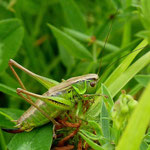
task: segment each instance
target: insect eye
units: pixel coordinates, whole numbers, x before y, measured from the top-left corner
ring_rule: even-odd
[[[90,86],[93,87],[97,84],[94,82],[90,82]]]

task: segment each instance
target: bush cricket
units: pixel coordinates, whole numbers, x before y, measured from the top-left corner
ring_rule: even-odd
[[[32,105],[19,119],[15,121],[16,123],[16,129],[3,129],[8,132],[15,133],[26,131],[31,131],[33,128],[44,125],[50,121],[52,121],[54,125],[57,125],[55,118],[65,111],[70,110],[74,107],[77,102],[82,99],[83,100],[87,98],[87,97],[100,96],[95,94],[96,90],[96,86],[98,79],[98,75],[96,74],[89,74],[76,77],[73,77],[60,83],[38,75],[28,70],[13,60],[12,59],[9,61],[9,65],[13,73],[21,86],[21,88],[17,88],[17,94],[20,96],[30,104]],[[31,92],[27,91],[23,83],[18,75],[14,69],[13,66],[15,66],[34,78],[42,84],[47,88],[49,90],[42,95],[35,94]],[[36,99],[38,100],[34,103],[31,98],[32,97],[38,98]]]

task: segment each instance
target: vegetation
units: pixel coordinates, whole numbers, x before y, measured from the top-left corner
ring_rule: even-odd
[[[15,124],[11,121],[17,119],[27,110],[30,105],[19,97],[16,93],[16,88],[21,87],[15,79],[8,65],[9,59],[13,59],[26,68],[38,74],[60,82],[63,79],[90,73],[98,73],[100,78],[96,94],[102,94],[106,96],[96,96],[84,114],[82,110],[85,106],[85,103],[78,105],[78,109],[62,114],[61,119],[65,119],[66,115],[75,117],[67,120],[73,123],[78,123],[82,120],[81,125],[76,135],[68,140],[60,149],[63,147],[73,149],[71,145],[75,145],[74,148],[79,150],[81,145],[84,150],[88,144],[88,149],[103,150],[150,150],[150,130],[148,126],[150,119],[150,103],[149,99],[150,93],[150,54],[149,50],[150,32],[150,0],[102,0],[104,1],[96,0],[41,0],[2,0],[0,3],[0,89],[1,93],[0,110],[0,128],[12,128]],[[67,127],[55,132],[58,135],[63,133],[63,136],[53,139],[53,126],[50,122],[49,124],[36,128],[29,132],[25,132],[16,134],[6,133],[0,129],[0,150],[48,150],[53,148],[58,149],[58,142],[76,129]],[[20,70],[16,71],[29,91],[41,94],[47,91],[47,89]]]

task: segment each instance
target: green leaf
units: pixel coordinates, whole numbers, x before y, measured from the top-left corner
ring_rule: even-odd
[[[5,139],[1,130],[0,128],[0,149],[3,150],[7,150],[7,146],[5,140]]]
[[[100,136],[94,134],[90,132],[89,132],[86,130],[81,129],[80,132],[81,132],[88,138],[92,140],[99,140],[100,138]]]
[[[149,83],[147,87],[144,91],[139,101],[139,103],[133,113],[130,119],[129,120],[128,124],[116,149],[117,150],[135,150],[139,149],[141,142],[145,133],[150,120],[150,115],[147,114],[150,114],[150,103],[149,99],[150,83]]]
[[[144,141],[143,140],[140,146],[140,150],[147,150],[148,146],[148,144]]]
[[[150,144],[147,149],[148,150],[150,150]]]
[[[18,119],[23,113],[23,111],[18,109],[6,108],[0,108],[0,126],[4,128],[13,128],[15,124],[12,122],[10,121]]]
[[[86,23],[84,18],[80,11],[78,6],[76,5],[75,1],[71,0],[61,0],[60,2],[64,12],[66,20],[69,26],[74,29],[79,31],[84,32],[86,31]]]
[[[114,81],[108,88],[108,89],[110,92],[113,98],[121,89],[122,88],[135,76],[135,75],[148,64],[150,63],[150,52],[149,52],[147,53],[139,59],[127,69],[124,73],[119,76],[118,76],[117,80]]]
[[[150,81],[150,75],[136,75],[135,78],[142,86],[146,87],[147,85]]]
[[[106,143],[109,139],[110,141],[110,124],[109,115],[106,107],[104,101],[102,103],[101,115],[100,116],[102,128],[103,136],[104,134],[105,139],[107,139],[107,141],[105,140]]]
[[[6,94],[8,94],[12,96],[19,97],[16,92],[16,90],[10,87],[0,83],[0,91]]]
[[[144,30],[139,32],[135,35],[138,37],[143,38],[149,38],[150,36],[150,31],[148,30]]]
[[[133,51],[134,51],[136,52],[134,52],[126,57],[123,61],[113,72],[107,79],[104,84],[108,87],[112,84],[111,83],[115,81],[116,80],[118,80],[118,78],[128,67],[139,52],[143,50],[144,48],[148,43],[148,42],[147,40],[143,40]],[[138,50],[136,51],[134,50]]]
[[[60,56],[63,63],[67,68],[71,68],[75,63],[73,56],[71,56],[65,48],[59,43],[58,42]]]
[[[87,130],[80,129],[80,133],[81,132],[87,137],[92,140],[100,140],[100,139],[102,136],[102,130],[99,124],[95,121],[90,120],[89,122],[88,120],[88,124],[90,128],[93,128],[96,133],[96,135],[92,133],[87,131]]]
[[[19,133],[21,134],[16,134],[12,139],[8,145],[8,149],[11,150],[50,150],[52,144],[53,134],[53,125],[51,124],[44,126],[40,128],[41,127],[34,129],[33,131],[26,133],[28,132]]]
[[[65,33],[61,31],[55,27],[49,24],[48,25],[51,29],[53,33],[58,41],[59,42],[63,45],[66,50],[73,56],[77,58],[82,59],[93,60],[91,53],[81,44],[76,40]]]
[[[6,72],[4,72],[0,77],[2,82],[6,85],[10,87],[15,89],[19,87],[19,82],[18,84],[17,80],[15,80],[14,76],[13,76],[10,74]]]
[[[148,0],[141,0],[141,4],[142,8],[141,6],[142,10],[143,13],[141,17],[144,25],[146,29],[150,30],[149,29],[150,22],[149,18],[150,14],[150,1]]]
[[[148,64],[150,63],[150,52],[147,53],[139,59],[133,64],[123,73],[121,75],[117,77],[117,80],[116,80],[112,83],[111,84],[108,88],[109,91],[112,97],[113,98],[121,89],[122,88],[133,78],[136,74]],[[97,108],[101,106],[101,98],[98,97],[95,101],[95,102],[89,110],[88,113],[88,115],[93,116],[93,117],[100,113],[100,110]],[[100,93],[101,89],[99,88],[100,89],[96,92],[99,93]]]
[[[88,43],[92,40],[91,39],[92,36],[87,35],[77,31],[71,29],[65,28],[63,28],[65,32],[78,40],[85,42],[89,42]],[[106,42],[101,41],[96,39],[95,43],[99,46],[104,47],[105,44],[105,49],[111,51],[118,51],[119,49],[120,48],[116,46],[107,42],[106,46],[105,43]]]
[[[0,21],[0,73],[1,73],[7,68],[9,59],[14,57],[16,54],[22,42],[23,36],[24,31],[22,26],[19,20],[17,19],[10,19],[6,20]]]
[[[103,97],[104,101],[106,104],[108,108],[108,112],[110,112],[114,104],[112,97],[109,91],[108,90],[108,89],[103,83],[101,87],[102,89],[102,94],[107,96],[108,98]]]
[[[104,150],[101,146],[95,143],[91,140],[85,136],[81,133],[79,133],[82,138],[89,144],[89,146],[95,150]]]

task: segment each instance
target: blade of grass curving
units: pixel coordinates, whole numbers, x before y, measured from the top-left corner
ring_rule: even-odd
[[[7,86],[17,89],[15,88],[19,87],[19,83],[12,77],[14,76],[10,76],[12,75],[6,72],[4,72],[0,77],[3,84],[7,85]]]
[[[71,57],[70,55],[66,49],[58,42],[58,44],[60,56],[62,62],[66,67],[71,69],[75,63],[75,61],[72,55]]]
[[[127,94],[131,95],[134,95],[140,90],[144,87],[143,86],[139,84],[136,85],[136,86],[132,88],[130,92]]]
[[[16,90],[10,87],[0,83],[0,91],[4,93],[8,94],[12,96],[18,97],[18,98],[20,97],[16,94]]]
[[[127,150],[132,149],[130,150],[135,150],[139,149],[140,143],[141,145],[141,140],[142,140],[148,125],[150,120],[150,115],[147,114],[150,114],[150,103],[149,99],[150,83],[149,83],[147,87],[144,91],[139,101],[139,103],[137,107],[133,113],[125,130],[120,141],[119,142],[118,146],[117,146],[116,150]]]
[[[122,75],[118,76],[117,80],[115,80],[109,87],[108,85],[108,90],[109,90],[113,98],[121,89],[122,88],[123,88],[125,84],[129,82],[136,74],[148,64],[150,63],[150,52],[149,52],[147,53],[139,59],[126,70]]]
[[[147,85],[150,81],[150,75],[136,75],[135,78],[135,80],[141,84],[142,86],[146,87]]]
[[[85,136],[81,133],[79,133],[80,135],[90,146],[92,148],[95,150],[104,150],[101,146],[95,143],[91,140]]]
[[[92,59],[93,61],[92,55],[83,45],[73,38],[62,31],[53,26],[49,24],[48,25],[51,29],[53,33],[58,41],[59,42],[63,45],[66,50],[73,56],[80,59],[86,59],[91,61]]]
[[[80,133],[81,132],[88,138],[92,140],[99,140],[100,138],[100,136],[94,134],[86,130],[82,129],[80,129]]]
[[[127,56],[124,60],[114,71],[107,79],[104,84],[108,87],[109,85],[110,87],[111,83],[115,81],[128,67],[139,52],[143,50],[144,48],[148,43],[147,39],[143,40],[133,51],[136,50],[138,51],[135,51],[135,52]]]
[[[109,111],[110,112],[114,104],[112,97],[106,86],[105,86],[103,83],[101,87],[102,89],[102,93],[103,95],[107,95],[107,98],[103,97],[105,103],[107,103]]]
[[[105,56],[104,56],[103,60],[103,64],[104,64],[106,60],[106,62],[113,58],[117,58],[118,55],[122,56],[121,55],[122,53],[124,57],[124,54],[123,53],[127,54],[126,53],[127,50],[128,54],[130,49],[134,49],[135,47],[135,46],[139,44],[141,40],[139,39],[137,39],[131,42],[127,45],[125,46],[127,47],[122,48],[118,51],[116,51]],[[119,59],[120,61],[120,58]]]
[[[125,47],[126,45],[130,43],[131,39],[131,21],[128,20],[125,24],[124,27],[123,34],[122,43],[121,47]]]
[[[112,97],[113,98],[121,89],[122,88],[133,78],[136,74],[148,64],[150,63],[150,52],[147,53],[139,59],[133,64],[121,75],[117,77],[117,80],[116,80],[112,83],[111,84],[108,88],[109,91]],[[100,109],[99,110],[98,107],[100,108],[101,105],[101,99],[99,96],[95,101],[95,102],[91,107],[87,113],[91,116],[93,116],[93,117],[100,113]],[[101,89],[100,87],[97,91],[97,93],[100,93]]]
[[[63,28],[65,32],[66,33],[75,38],[78,40],[85,42],[88,42],[88,44],[91,40],[91,36],[89,36],[80,32],[70,29],[66,28]],[[109,43],[107,43],[105,47],[107,49],[105,50],[114,51],[118,51],[119,49],[120,48],[114,45]],[[103,47],[105,42],[98,40],[96,40],[95,43],[96,44],[102,47]]]
[[[79,8],[76,4],[75,1],[71,0],[67,1],[65,0],[61,0],[60,3],[63,9],[65,16],[65,18],[69,26],[74,29],[82,32],[86,32],[86,28],[87,29],[85,20]]]
[[[100,119],[101,119],[102,131],[105,138],[105,143],[107,143],[110,139],[110,126],[109,115],[105,104],[103,100],[102,105]]]

